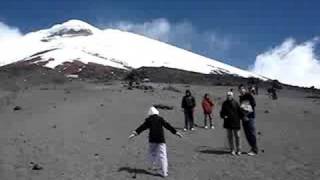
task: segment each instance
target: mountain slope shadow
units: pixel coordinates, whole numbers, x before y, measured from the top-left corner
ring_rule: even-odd
[[[161,175],[157,173],[153,173],[148,171],[144,169],[140,169],[128,167],[121,167],[118,169],[118,173],[119,172],[125,171],[131,174],[143,174],[152,176],[161,177]]]

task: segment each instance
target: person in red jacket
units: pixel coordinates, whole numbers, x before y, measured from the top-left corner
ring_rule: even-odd
[[[202,106],[204,114],[204,128],[208,129],[207,122],[207,121],[209,117],[210,127],[211,129],[215,129],[214,128],[212,120],[212,115],[211,115],[213,110],[214,104],[211,99],[210,100],[209,94],[206,93],[204,96],[202,103]]]

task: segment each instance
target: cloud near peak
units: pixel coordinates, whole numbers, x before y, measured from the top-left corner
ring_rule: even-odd
[[[317,38],[301,43],[297,43],[293,38],[289,38],[280,45],[261,54],[257,56],[254,64],[250,70],[256,73],[268,77],[272,79],[276,79],[284,83],[300,86],[309,87],[314,86],[320,89],[320,61],[315,52],[317,46],[320,40]]]
[[[197,28],[189,21],[171,22],[164,18],[158,18],[146,22],[138,23],[123,21],[118,22],[109,24],[107,27],[109,27],[131,32],[138,34],[170,44],[188,50],[207,56],[212,57],[220,56],[224,53],[230,50],[234,42],[232,38],[226,35],[219,34],[213,31],[201,31]]]
[[[2,22],[0,22],[0,43],[5,41],[10,40],[21,37],[22,35],[18,28],[14,27],[11,27]]]

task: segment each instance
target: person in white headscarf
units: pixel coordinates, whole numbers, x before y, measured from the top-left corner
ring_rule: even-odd
[[[180,137],[182,137],[182,135],[166,121],[160,116],[159,117],[159,112],[155,107],[151,107],[148,112],[148,116],[145,120],[145,122],[136,129],[129,137],[130,139],[138,135],[144,131],[148,129],[149,129],[149,154],[151,163],[154,168],[158,163],[159,163],[161,167],[161,176],[165,177],[168,176],[168,163],[166,145],[163,127],[170,131],[172,133]]]

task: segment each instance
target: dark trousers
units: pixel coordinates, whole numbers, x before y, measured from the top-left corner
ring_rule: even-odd
[[[185,118],[185,128],[190,130],[190,129],[194,127],[194,117],[192,108],[191,110],[186,110],[185,108],[184,112]]]
[[[256,153],[258,153],[258,148],[257,143],[256,134],[255,119],[253,118],[248,118],[250,119],[246,121],[242,121],[244,131],[246,138],[248,142],[251,147],[251,150]]]
[[[212,117],[211,114],[204,113],[204,126],[207,126],[207,122],[209,118],[210,127],[214,126],[213,125],[212,121]]]

